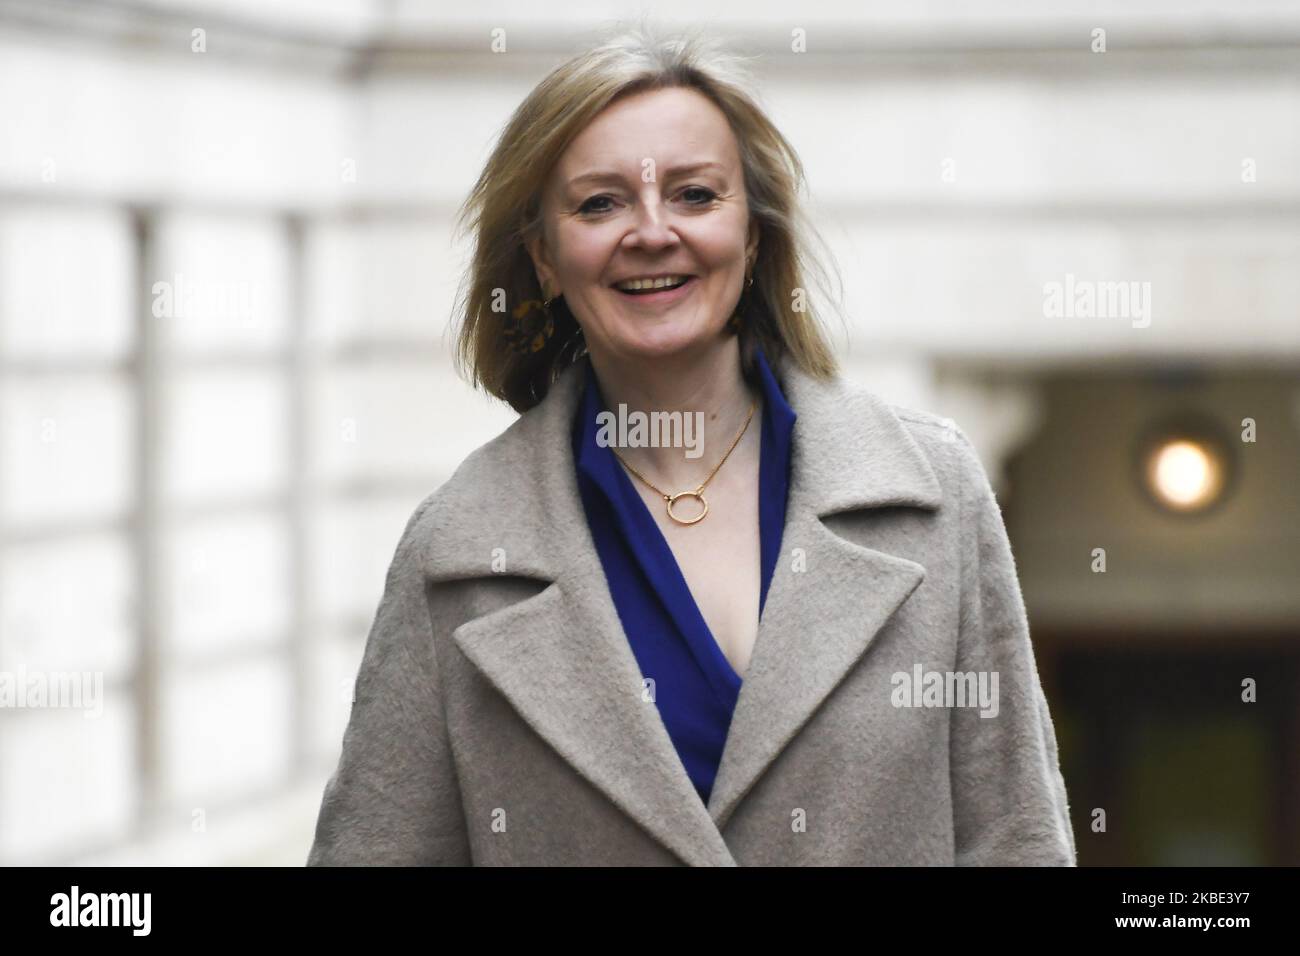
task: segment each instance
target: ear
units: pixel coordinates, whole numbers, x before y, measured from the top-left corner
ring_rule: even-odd
[[[537,235],[525,241],[525,247],[532,261],[542,293],[544,299],[548,296],[547,287],[553,284],[554,272],[550,265],[543,235]]]
[[[749,232],[749,237],[746,246],[746,269],[747,273],[752,269],[756,259],[761,231],[757,219],[751,219],[751,224]]]

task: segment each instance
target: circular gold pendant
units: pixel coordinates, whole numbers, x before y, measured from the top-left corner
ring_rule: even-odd
[[[708,504],[701,492],[685,491],[672,496],[668,500],[667,511],[670,518],[680,524],[687,525],[696,523],[703,519],[708,513]],[[674,514],[673,507],[677,500],[684,497],[698,499],[702,507],[701,513],[694,517],[687,519],[681,518]]]

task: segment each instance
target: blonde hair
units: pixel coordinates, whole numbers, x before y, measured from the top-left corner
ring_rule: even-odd
[[[455,361],[461,375],[522,413],[540,402],[561,372],[581,355],[578,323],[560,298],[551,305],[555,331],[538,351],[517,352],[507,346],[511,310],[526,300],[544,298],[525,242],[542,231],[542,196],[548,178],[567,145],[604,109],[619,98],[654,89],[690,88],[708,97],[726,115],[738,145],[749,211],[761,228],[751,287],[742,294],[739,335],[745,374],[753,374],[752,345],[760,344],[770,362],[785,354],[812,376],[830,379],[838,369],[804,279],[810,273],[826,289],[826,271],[809,250],[810,239],[821,240],[802,207],[798,193],[805,185],[803,166],[794,149],[758,105],[744,57],[726,51],[715,41],[693,31],[661,40],[642,25],[621,32],[564,63],[549,73],[514,111],[457,217],[457,237],[471,227],[476,235],[472,259],[458,294],[455,311],[459,324]]]

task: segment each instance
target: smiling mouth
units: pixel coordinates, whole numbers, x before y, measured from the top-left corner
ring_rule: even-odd
[[[674,298],[691,288],[697,281],[696,275],[685,276],[685,280],[675,285],[633,290],[626,290],[613,286],[614,291],[626,297],[645,300],[650,302]]]

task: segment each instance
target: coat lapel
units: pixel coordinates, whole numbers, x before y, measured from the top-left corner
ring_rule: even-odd
[[[820,519],[833,513],[884,506],[940,507],[942,491],[926,459],[885,402],[869,392],[847,388],[842,380],[827,383],[810,378],[783,360],[779,374],[787,400],[798,414],[793,439],[790,488],[780,556],[758,631],[758,636],[734,712],[709,805],[710,817],[722,831],[740,801],[861,657],[888,620],[924,580],[926,568],[912,560],[856,544],[833,533]],[[802,551],[798,572],[792,568],[795,549]]]
[[[924,579],[925,569],[913,561],[856,545],[833,534],[819,518],[839,511],[891,505],[938,508],[941,490],[925,458],[888,406],[871,393],[813,379],[782,358],[772,367],[796,413],[791,478],[782,550],[708,807],[701,803],[653,702],[644,697],[639,667],[617,616],[579,497],[569,431],[584,384],[585,362],[567,369],[542,402],[469,458],[439,492],[432,507],[440,534],[429,542],[427,576],[434,581],[493,578],[493,556],[505,559],[504,575],[543,581],[547,586],[531,598],[466,622],[453,633],[455,644],[533,729],[586,779],[664,846],[690,865],[736,865],[721,832],[743,797],[867,648],[880,628]],[[789,557],[795,547],[803,549],[804,574],[791,572]]]

